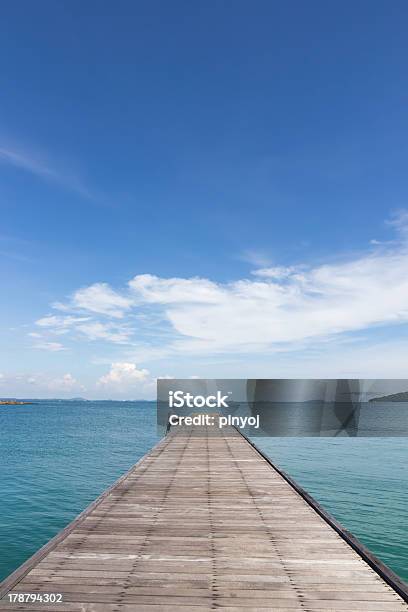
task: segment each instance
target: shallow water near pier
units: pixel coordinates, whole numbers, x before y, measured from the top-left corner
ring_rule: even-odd
[[[34,405],[0,406],[0,579],[9,574],[68,523],[106,488],[150,449],[159,439],[156,429],[156,406],[153,402],[75,401],[37,401]],[[404,438],[327,438],[255,438],[255,442],[276,464],[287,472],[383,561],[404,579],[408,581],[408,551],[406,510],[408,503],[408,440]]]

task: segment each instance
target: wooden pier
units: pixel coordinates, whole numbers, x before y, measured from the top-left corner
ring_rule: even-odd
[[[363,612],[408,610],[406,586],[336,523],[306,494],[275,468],[237,430],[201,430],[201,436],[192,428],[181,431],[172,431],[141,460],[66,528],[0,585],[0,609],[67,612],[197,612],[213,610],[228,612],[295,612],[348,611]],[[31,594],[54,593],[62,595],[62,603],[10,603],[9,594]]]

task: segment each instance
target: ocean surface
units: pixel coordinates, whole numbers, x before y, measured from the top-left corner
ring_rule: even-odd
[[[101,401],[97,402],[63,401],[36,401],[34,405],[0,406],[0,579],[4,578],[68,523],[106,488],[151,448],[159,439],[156,429],[156,408],[154,403]],[[278,465],[314,496],[325,508],[402,578],[408,581],[408,439],[404,438],[255,438],[255,442]]]

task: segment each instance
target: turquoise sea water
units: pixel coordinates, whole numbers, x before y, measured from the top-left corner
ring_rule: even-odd
[[[103,491],[152,447],[157,442],[155,404],[146,402],[105,402],[43,401],[32,405],[14,406],[0,406],[0,579],[9,574],[68,523]]]
[[[321,504],[324,508],[350,531],[378,557],[406,581],[408,581],[408,438],[257,438],[253,441],[278,466],[291,476]]]
[[[142,456],[157,442],[155,404],[146,402],[105,402],[41,401],[34,405],[18,406],[0,406],[0,579],[5,577],[69,522],[99,494]],[[331,513],[387,564],[404,579],[408,580],[408,527],[407,520],[408,494],[408,440],[404,438],[358,439],[256,438],[255,443],[305,488]]]

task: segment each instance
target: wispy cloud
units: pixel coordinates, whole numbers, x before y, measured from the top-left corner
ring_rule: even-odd
[[[65,348],[61,343],[55,342],[41,342],[34,345],[34,348],[47,351],[54,352],[58,352],[66,350],[66,346]]]
[[[33,259],[22,254],[14,251],[6,250],[0,250],[0,257],[23,263],[32,263]]]
[[[251,273],[255,276],[266,278],[281,280],[286,278],[293,277],[296,272],[300,274],[304,266],[278,266],[274,267],[269,267],[257,269]]]
[[[254,266],[266,267],[271,265],[271,258],[267,254],[262,251],[254,249],[248,249],[243,251],[239,257],[240,260],[248,263]]]
[[[89,312],[97,314],[106,315],[118,319],[123,318],[124,314],[131,309],[133,303],[131,299],[114,291],[107,283],[96,283],[87,287],[79,289],[72,295],[68,303],[55,302],[53,306],[55,309],[64,311],[77,310]]]
[[[75,327],[86,322],[90,320],[90,317],[66,316],[48,315],[36,321],[35,324],[39,327],[43,329],[43,331],[57,335],[64,335],[66,334]]]
[[[76,330],[91,340],[102,340],[118,344],[128,344],[130,337],[133,333],[132,329],[123,326],[111,325],[97,321],[94,321],[87,323],[76,326]]]
[[[401,209],[394,212],[390,219],[385,222],[390,226],[393,227],[404,240],[408,238],[408,210]]]
[[[98,321],[89,316],[82,317],[69,315],[63,316],[50,314],[34,322],[38,327],[42,328],[43,333],[60,336],[72,333],[80,337],[85,337],[90,340],[103,340],[118,344],[124,344],[129,342],[129,339],[133,332],[132,328],[127,325],[109,321]],[[30,332],[29,336],[37,338],[42,336],[37,332]]]
[[[1,162],[10,164],[16,167],[27,171],[39,176],[46,177],[44,178],[58,179],[58,174],[46,165],[46,164],[24,154],[22,154],[12,150],[4,148],[0,148],[0,160]]]
[[[29,241],[15,236],[0,234],[0,257],[19,262],[32,264],[36,261],[31,254],[29,256],[25,253],[33,244]]]
[[[80,178],[67,170],[61,170],[54,167],[48,162],[43,159],[40,155],[18,149],[2,146],[0,146],[0,163],[13,166],[23,171],[28,172],[44,180],[54,182],[65,188],[75,192],[79,195],[87,199],[95,199],[90,190],[85,186]]]

